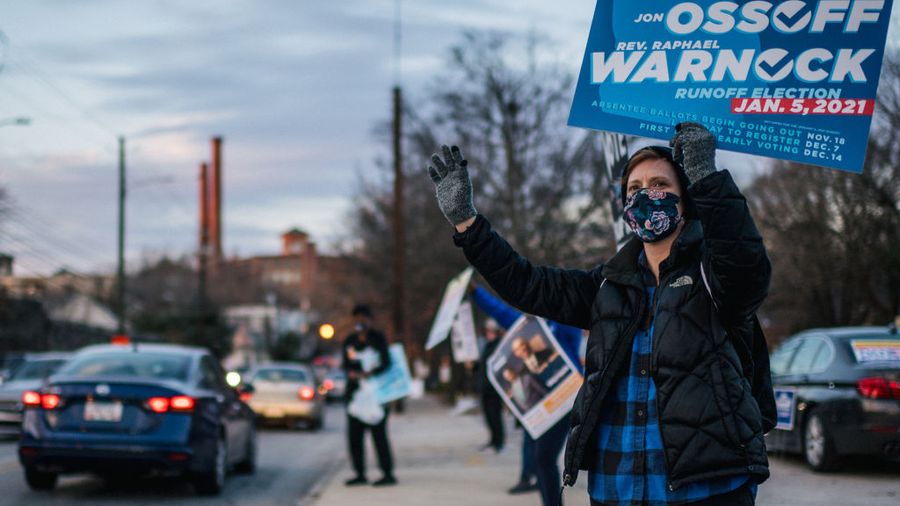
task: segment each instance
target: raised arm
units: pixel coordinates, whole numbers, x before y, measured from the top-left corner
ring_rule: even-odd
[[[522,316],[521,312],[504,303],[504,302],[491,295],[489,291],[480,286],[476,286],[471,293],[472,298],[476,305],[491,317],[502,327],[506,329],[510,328],[516,320]]]
[[[682,162],[686,173],[691,183],[688,190],[693,200],[699,218],[703,226],[704,240],[703,262],[714,300],[723,316],[734,321],[746,318],[757,310],[767,294],[771,273],[771,266],[760,234],[753,220],[744,197],[740,192],[728,171],[715,171],[715,137],[702,126],[695,123],[685,123],[678,126],[678,132],[672,141],[675,159]]]
[[[458,147],[442,146],[443,158],[437,154],[432,157],[432,166],[428,167],[428,171],[435,185],[438,204],[445,217],[457,230],[454,240],[463,250],[469,261],[505,301],[524,312],[581,328],[588,328],[590,321],[590,309],[600,284],[599,268],[589,272],[585,271],[533,266],[529,261],[515,252],[508,243],[492,230],[488,221],[475,210],[472,194],[472,186],[467,169],[467,164]]]

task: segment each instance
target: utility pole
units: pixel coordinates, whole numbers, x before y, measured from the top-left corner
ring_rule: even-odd
[[[200,164],[199,183],[199,241],[198,264],[198,302],[201,312],[205,311],[207,296],[207,268],[209,249],[209,210],[208,167],[205,162]]]
[[[118,138],[119,148],[119,187],[118,210],[118,259],[117,282],[117,311],[118,315],[117,330],[117,334],[124,335],[126,330],[125,274],[124,255],[125,223],[125,203],[126,195],[125,172],[125,138],[121,136]]]
[[[392,310],[394,334],[401,342],[405,342],[407,337],[405,318],[405,298],[404,287],[405,259],[404,198],[403,192],[404,182],[402,163],[402,95],[399,74],[401,33],[400,14],[400,0],[395,0],[394,50],[395,84],[392,91],[393,101],[393,127],[394,197],[392,223],[392,228],[394,239],[393,249]]]

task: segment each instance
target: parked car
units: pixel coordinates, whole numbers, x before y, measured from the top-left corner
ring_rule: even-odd
[[[863,455],[900,460],[900,339],[895,330],[882,327],[849,327],[808,330],[788,339],[771,354],[771,365],[779,425],[766,436],[769,450],[801,453],[812,470],[827,471],[838,468],[842,458],[849,455]]]
[[[320,391],[324,392],[325,397],[327,402],[340,401],[344,399],[347,381],[346,374],[341,369],[333,369],[326,373],[320,387]]]
[[[311,369],[306,365],[290,363],[273,363],[255,368],[247,376],[247,382],[251,387],[244,392],[249,393],[249,403],[261,421],[282,423],[291,428],[296,427],[298,421],[302,421],[312,429],[319,429],[323,425],[324,415],[324,398],[317,390],[317,385]]]
[[[171,345],[130,344],[92,346],[82,350],[48,379],[43,389],[23,393],[25,409],[18,455],[28,484],[35,490],[53,489],[60,473],[92,472],[109,477],[150,473],[181,476],[191,480],[198,493],[215,494],[222,490],[228,469],[253,473],[256,463],[256,437],[253,412],[224,381],[224,373],[215,359],[204,349]]]
[[[16,366],[0,387],[0,437],[19,436],[22,417],[23,405],[21,401],[23,392],[40,388],[44,380],[62,365],[72,354],[66,353],[31,353],[23,356]]]

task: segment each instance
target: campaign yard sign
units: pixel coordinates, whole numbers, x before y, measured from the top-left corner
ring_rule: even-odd
[[[857,172],[862,171],[893,0],[745,1],[602,0],[598,0],[569,117],[568,125],[669,140],[678,122],[695,121],[705,125],[718,137],[718,148]]]
[[[776,429],[785,430],[793,430],[795,421],[796,391],[792,388],[775,388],[774,391],[777,418],[776,423]]]

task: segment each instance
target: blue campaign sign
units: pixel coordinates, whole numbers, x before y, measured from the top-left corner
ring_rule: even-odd
[[[794,426],[794,417],[796,401],[796,390],[788,388],[774,388],[774,394],[777,414],[776,429],[788,430],[792,430]]]
[[[697,121],[717,135],[719,148],[858,172],[862,171],[893,0],[746,1],[598,0],[568,121],[568,125],[669,140],[674,133],[674,125],[683,121]]]

